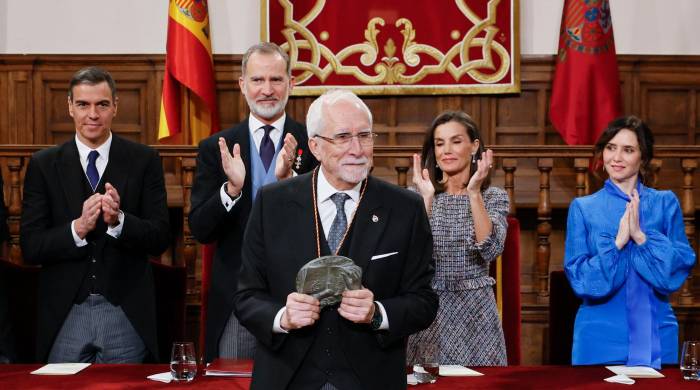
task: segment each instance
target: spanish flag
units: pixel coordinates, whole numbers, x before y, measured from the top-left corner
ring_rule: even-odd
[[[163,83],[158,139],[171,143],[182,143],[195,145],[202,139],[219,130],[218,112],[216,103],[215,86],[207,0],[169,0],[168,30],[166,52],[166,66]],[[183,132],[182,127],[189,124],[190,132]],[[181,113],[190,120],[182,120]]]

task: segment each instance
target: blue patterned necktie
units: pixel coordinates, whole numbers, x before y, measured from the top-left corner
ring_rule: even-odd
[[[347,220],[344,207],[345,201],[351,198],[346,193],[338,192],[331,196],[331,199],[336,206],[337,212],[330,229],[327,240],[331,253],[335,254],[345,233],[347,226]]]
[[[270,125],[266,125],[261,128],[265,131],[265,133],[261,141],[259,153],[266,172],[268,171],[272,161],[275,151],[274,147],[273,142],[270,137],[270,132],[275,128]]]
[[[88,178],[93,191],[95,191],[99,182],[99,174],[96,165],[96,160],[99,156],[99,152],[92,150],[88,155],[88,163],[86,171],[86,174]]]

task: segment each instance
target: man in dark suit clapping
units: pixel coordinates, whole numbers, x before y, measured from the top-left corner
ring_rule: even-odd
[[[240,89],[248,104],[250,115],[245,121],[205,139],[200,143],[195,178],[192,189],[189,223],[192,234],[201,243],[216,243],[207,311],[206,334],[206,360],[210,361],[217,357],[240,358],[253,358],[256,340],[240,325],[233,312],[233,298],[240,265],[240,254],[243,235],[253,201],[259,188],[266,184],[292,176],[292,170],[298,173],[307,172],[318,163],[308,151],[305,127],[286,115],[285,109],[289,94],[294,85],[288,55],[273,43],[260,43],[249,48],[242,58],[242,74],[239,80]]]
[[[68,110],[76,129],[75,137],[66,143],[37,152],[32,157],[25,175],[20,241],[25,262],[42,266],[39,284],[39,320],[37,351],[39,360],[54,362],[136,363],[143,361],[147,355],[158,356],[156,337],[154,289],[149,256],[159,256],[169,245],[168,215],[162,166],[158,153],[149,147],[123,139],[111,131],[111,123],[117,112],[116,87],[111,75],[102,69],[89,67],[75,73],[69,85]]]

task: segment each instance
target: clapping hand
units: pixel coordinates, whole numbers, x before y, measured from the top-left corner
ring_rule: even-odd
[[[429,176],[429,170],[422,168],[421,157],[417,154],[413,154],[413,183],[424,200],[424,205],[427,212],[430,213],[435,190],[434,186]]]
[[[294,154],[297,149],[298,144],[295,138],[291,133],[287,133],[285,137],[283,146],[278,155],[275,166],[275,175],[279,181],[292,176],[292,164],[295,156]]]
[[[618,233],[615,242],[618,249],[622,249],[626,245],[630,238],[637,244],[640,245],[646,241],[646,236],[641,229],[639,221],[639,206],[640,202],[639,198],[639,194],[635,188],[630,195],[630,202],[627,203],[625,212],[622,217],[619,224]]]
[[[220,137],[218,142],[221,156],[222,167],[228,179],[227,192],[232,198],[238,196],[242,190],[244,183],[246,172],[245,166],[240,154],[240,148],[239,144],[235,144],[232,149],[232,153],[228,151],[227,145],[224,138]]]
[[[98,193],[97,192],[84,201],[81,216],[74,221],[74,228],[77,235],[82,239],[91,231],[95,229],[97,220],[102,210],[102,199],[103,195]]]
[[[636,244],[641,245],[646,241],[646,236],[641,229],[639,221],[639,210],[640,200],[638,191],[634,188],[630,197],[631,199],[629,206],[629,236],[634,240]]]
[[[101,199],[101,208],[104,222],[111,227],[118,225],[118,218],[120,211],[120,197],[115,187],[109,183],[105,183],[105,193]]]
[[[626,245],[629,240],[630,236],[630,203],[627,203],[625,212],[619,222],[618,233],[615,240],[615,244],[618,249],[622,249]]]
[[[476,172],[472,175],[467,185],[467,191],[471,193],[481,191],[481,186],[484,180],[488,177],[490,169],[493,167],[493,154],[492,150],[488,149],[482,154],[482,158],[477,161],[477,168]]]

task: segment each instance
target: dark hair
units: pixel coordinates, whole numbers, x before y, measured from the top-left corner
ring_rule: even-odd
[[[641,163],[639,173],[639,178],[643,184],[648,185],[651,183],[651,179],[650,163],[653,158],[653,153],[654,139],[651,131],[647,125],[638,117],[631,115],[617,118],[610,122],[607,127],[602,133],[594,146],[594,174],[599,175],[600,170],[603,166],[602,156],[605,148],[612,138],[614,138],[621,130],[626,129],[635,133],[639,146],[641,154]]]
[[[94,85],[104,82],[108,83],[112,96],[112,100],[114,101],[116,97],[116,84],[110,73],[98,67],[91,66],[89,67],[83,68],[74,73],[69,84],[68,97],[71,102],[73,98],[73,88],[77,85],[83,84]]]
[[[265,54],[269,55],[276,54],[280,55],[285,62],[285,67],[287,75],[291,77],[291,68],[290,61],[289,57],[285,51],[280,48],[277,44],[270,42],[262,42],[257,44],[250,47],[245,53],[242,59],[241,70],[242,75],[245,76],[248,62],[251,55],[255,53]]]
[[[463,126],[471,142],[479,141],[478,149],[475,154],[475,162],[470,163],[469,172],[469,179],[476,171],[478,166],[476,161],[480,160],[485,149],[476,124],[470,116],[461,111],[444,111],[435,118],[426,133],[423,145],[422,154],[422,160],[425,168],[428,169],[431,180],[435,188],[436,192],[444,192],[443,172],[437,165],[435,154],[435,147],[434,140],[436,128],[439,126],[449,122],[455,122]],[[481,188],[482,192],[490,186],[490,175],[482,182]],[[468,182],[462,184],[466,187]]]

